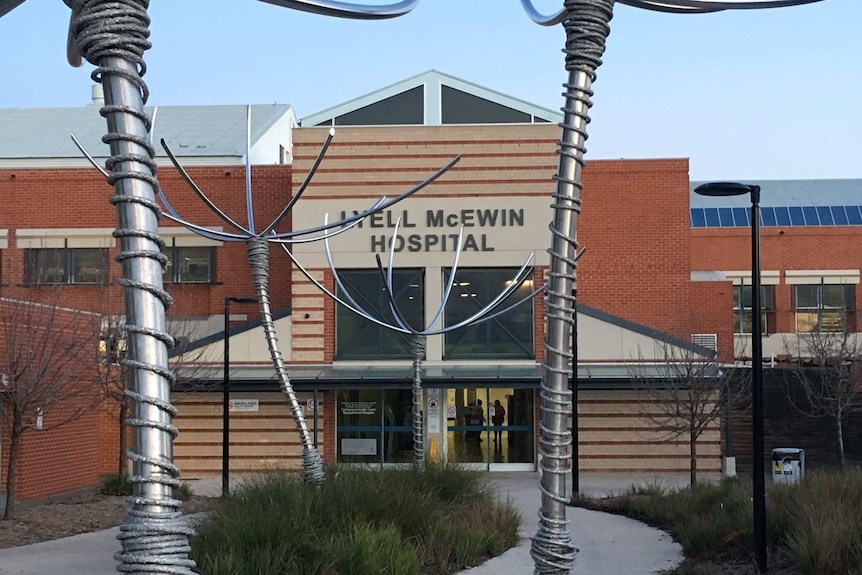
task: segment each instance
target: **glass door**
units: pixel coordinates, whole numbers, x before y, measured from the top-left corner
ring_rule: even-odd
[[[412,416],[412,390],[408,389],[342,389],[337,391],[337,420],[336,445],[337,461],[345,463],[354,463],[380,465],[391,464],[408,464],[412,461],[413,451]]]
[[[485,470],[534,470],[535,464],[534,389],[510,388],[449,388],[447,392],[447,437],[446,456],[448,462]]]

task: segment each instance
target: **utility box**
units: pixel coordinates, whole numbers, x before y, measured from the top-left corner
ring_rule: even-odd
[[[773,483],[796,484],[800,482],[804,479],[805,465],[805,455],[803,449],[795,448],[777,448],[772,450],[772,471]]]

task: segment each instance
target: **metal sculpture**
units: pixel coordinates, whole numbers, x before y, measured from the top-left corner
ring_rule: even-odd
[[[150,121],[143,109],[149,93],[143,78],[147,69],[142,55],[149,47],[149,0],[63,0],[72,10],[66,54],[71,65],[80,66],[84,58],[96,68],[91,77],[103,85],[106,105],[99,111],[107,120],[108,133],[102,140],[109,145],[111,155],[106,164],[109,182],[116,189],[111,201],[117,208],[118,226],[113,235],[119,239],[123,275],[119,282],[125,287],[125,315],[129,344],[125,361],[130,376],[126,391],[132,399],[132,415],[126,424],[132,426],[132,504],[126,523],[119,528],[122,551],[116,554],[120,572],[190,574],[196,563],[188,558],[188,537],[193,531],[182,518],[179,500],[172,495],[178,481],[179,470],[173,463],[172,443],[177,431],[171,422],[176,412],[170,401],[170,389],[174,376],[168,367],[167,348],[174,342],[166,330],[165,311],[172,301],[162,284],[163,242],[158,233],[159,207],[154,199],[158,186],[153,148],[146,138]],[[369,20],[397,17],[411,10],[419,0],[405,0],[385,6],[362,5],[328,0],[266,0],[272,4],[324,15]],[[24,0],[0,0],[0,17],[22,4]],[[263,255],[255,250],[255,259]]]
[[[304,478],[306,482],[321,484],[324,479],[322,459],[313,441],[302,409],[289,378],[280,349],[271,310],[268,282],[269,276],[269,244],[274,243],[283,245],[311,242],[328,239],[345,231],[358,224],[368,216],[386,209],[417,192],[437,179],[459,161],[460,156],[456,157],[427,179],[393,199],[386,201],[385,195],[379,199],[367,210],[332,223],[278,234],[276,228],[286,217],[306,190],[324,157],[334,135],[334,128],[330,130],[318,155],[300,187],[277,216],[261,230],[257,231],[253,216],[253,201],[251,173],[251,107],[247,107],[246,185],[247,226],[242,226],[216,206],[197,185],[176,158],[163,138],[161,143],[171,161],[191,188],[207,207],[231,228],[232,232],[215,231],[193,223],[181,217],[171,205],[161,189],[156,190],[166,212],[165,217],[186,227],[197,234],[210,239],[231,243],[245,242],[252,276],[259,302],[264,332],[273,365],[282,391],[286,396],[301,440]]]
[[[245,243],[261,314],[265,336],[273,365],[282,391],[287,397],[292,417],[299,433],[302,447],[303,473],[306,482],[321,484],[325,478],[322,460],[312,438],[301,406],[290,382],[279,346],[271,311],[268,286],[269,270],[269,243],[286,244],[308,243],[336,236],[359,224],[368,216],[386,209],[417,192],[438,178],[460,160],[459,155],[430,177],[392,200],[381,197],[368,209],[333,223],[297,231],[278,233],[274,230],[286,217],[306,190],[324,157],[334,135],[334,128],[330,130],[320,152],[301,186],[278,215],[260,232],[256,232],[253,216],[253,198],[251,182],[251,106],[247,108],[247,137],[245,175],[248,227],[242,226],[224,212],[205,194],[181,165],[163,138],[161,143],[170,160],[193,191],[219,218],[233,228],[234,232],[222,232],[189,222],[176,212],[159,186],[156,192],[166,211],[164,217],[181,224],[202,237],[228,243]],[[109,174],[101,168],[73,134],[74,144],[106,178]]]
[[[395,321],[394,325],[361,306],[342,281],[333,259],[328,237],[323,240],[328,263],[338,290],[343,294],[343,298],[332,292],[309,273],[285,245],[284,250],[307,279],[337,303],[361,317],[386,329],[409,336],[412,356],[412,399],[413,469],[421,473],[425,467],[424,428],[421,415],[422,397],[421,367],[425,354],[426,337],[448,333],[458,329],[479,324],[493,319],[529,300],[544,289],[544,285],[504,309],[499,309],[502,304],[523,285],[532,271],[529,265],[533,257],[531,253],[505,289],[478,311],[466,319],[449,326],[442,325],[438,327],[451,294],[463,245],[463,227],[459,233],[457,243],[444,294],[435,314],[425,327],[414,327],[400,309],[396,301],[393,271],[396,240],[401,221],[398,217],[394,227],[390,248],[388,265],[384,268],[379,254],[376,258],[390,310]]]
[[[530,0],[521,0],[521,4],[534,22],[547,26],[562,24],[566,32],[566,68],[569,74],[565,85],[562,132],[557,151],[559,159],[551,225],[550,267],[546,301],[547,328],[544,343],[546,349],[541,394],[539,447],[541,475],[541,505],[537,532],[532,541],[531,549],[536,575],[559,575],[571,573],[578,549],[573,545],[566,518],[565,463],[571,438],[567,425],[572,393],[568,388],[572,355],[569,349],[572,333],[573,313],[576,303],[572,288],[576,280],[576,264],[579,253],[576,231],[577,216],[581,211],[581,173],[583,168],[593,84],[610,31],[609,24],[613,14],[614,0],[563,0],[564,8],[555,14],[544,15],[537,11]],[[821,0],[616,0],[622,4],[658,11],[677,13],[703,13],[731,9],[748,9],[778,7],[813,3]]]

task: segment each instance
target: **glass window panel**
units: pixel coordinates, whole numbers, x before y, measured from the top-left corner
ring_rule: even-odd
[[[107,254],[105,249],[70,249],[70,253],[72,265],[72,275],[70,283],[81,284],[103,284],[106,280],[106,272]]]
[[[336,309],[336,359],[401,358],[412,358],[409,336],[375,324],[339,305]],[[390,307],[383,281],[377,269],[367,270],[346,270],[339,273],[345,287],[353,299],[365,310],[376,318],[390,325],[398,326]],[[424,271],[416,269],[393,270],[394,296],[399,309],[408,324],[417,329],[424,328]],[[339,287],[338,294],[343,297],[343,290]]]
[[[533,336],[533,304],[532,299],[491,320],[447,333],[444,337],[444,359],[471,358],[530,359],[534,357]],[[445,325],[451,326],[467,319],[478,312],[509,285],[518,269],[514,268],[480,269],[458,269],[453,282],[451,296],[445,310]],[[500,311],[529,295],[533,288],[532,276],[495,309]],[[448,278],[449,270],[444,270],[444,282]]]
[[[691,227],[706,227],[706,220],[703,208],[691,208]]]
[[[830,308],[845,309],[845,286],[841,285],[823,285],[821,286],[817,286],[822,288],[822,300],[824,308]]]
[[[750,311],[745,313],[737,314],[736,327],[737,325],[736,333],[750,334],[753,333],[753,315]],[[761,334],[767,334],[768,332],[767,313],[761,313]]]
[[[721,226],[718,214],[718,210],[715,208],[705,208],[704,210],[706,221],[707,227],[719,227]]]
[[[176,283],[175,281],[174,272],[175,268],[174,263],[174,256],[173,248],[168,248],[165,250],[165,254],[167,257],[167,261],[164,266],[162,275],[163,283]]]
[[[742,286],[734,286],[734,308],[738,310],[741,306],[746,309],[751,309],[752,305],[752,285],[744,285]],[[761,309],[768,310],[773,309],[774,295],[774,286],[761,286]]]
[[[752,304],[751,300],[752,290],[751,286],[734,286],[734,309],[747,308],[751,308]]]
[[[380,447],[381,431],[381,396],[382,390],[376,389],[337,390],[337,414],[336,418],[337,426],[337,458],[339,462],[354,463],[379,463],[381,459]]]
[[[763,226],[776,226],[777,224],[775,212],[772,207],[761,208],[761,222]]]
[[[25,260],[25,277],[28,284],[63,284],[67,282],[66,267],[66,249],[33,249],[27,250]]]
[[[817,210],[814,206],[803,206],[802,209],[805,222],[805,225],[810,226],[815,226],[820,225]]]
[[[748,208],[736,207],[732,209],[734,223],[736,227],[745,227],[750,225],[750,216]]]
[[[209,283],[212,279],[212,260],[213,252],[212,248],[180,247],[174,248],[176,255],[176,281],[180,283]]]
[[[820,330],[823,332],[837,332],[844,331],[845,327],[845,320],[846,314],[842,311],[824,311],[821,315],[821,323]]]
[[[796,309],[817,309],[819,306],[819,285],[796,285],[794,287],[795,301]]]
[[[862,225],[862,213],[860,213],[860,206],[845,206],[845,210],[847,215],[849,224],[852,225]]]
[[[831,209],[832,214],[835,225],[848,225],[848,220],[847,215],[843,206],[832,206]]]
[[[775,207],[774,209],[776,217],[777,224],[781,226],[788,226],[792,225],[791,222],[788,207]]]
[[[813,333],[818,331],[818,312],[804,312],[796,311],[796,331],[800,333]]]
[[[721,227],[734,227],[733,217],[731,208],[718,208],[718,213]]]
[[[834,225],[835,223],[832,217],[832,213],[831,209],[827,206],[817,206],[816,209],[819,220],[821,225]]]
[[[798,206],[792,206],[788,208],[790,217],[791,225],[796,226],[805,226],[805,221],[802,208]]]

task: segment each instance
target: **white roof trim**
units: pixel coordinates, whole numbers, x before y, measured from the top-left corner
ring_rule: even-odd
[[[528,102],[453,76],[434,70],[430,70],[423,73],[404,80],[305,117],[299,120],[301,126],[312,127],[331,119],[362,108],[419,86],[424,86],[425,96],[425,125],[441,125],[442,106],[441,101],[442,84],[516,110],[554,122],[562,122],[562,115],[558,112],[532,104]]]
[[[785,279],[787,284],[818,284],[822,283],[827,284],[860,284],[860,269],[846,269],[844,270],[785,270]]]
[[[750,270],[736,270],[734,271],[726,271],[722,272],[727,276],[728,279],[732,280],[734,285],[751,285],[753,280],[752,271]],[[776,285],[780,284],[780,270],[761,270],[761,285]]]

